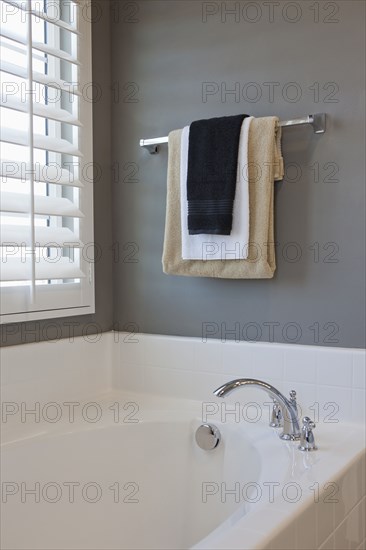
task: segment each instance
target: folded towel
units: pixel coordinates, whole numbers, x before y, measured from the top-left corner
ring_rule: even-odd
[[[236,184],[238,149],[240,133],[243,120],[247,115],[238,115],[195,121],[190,125],[187,182],[188,212],[188,224],[189,234],[230,234],[232,227],[232,213]]]
[[[175,275],[237,279],[251,279],[272,278],[276,269],[275,260],[273,212],[274,179],[283,179],[283,163],[280,147],[281,130],[277,117],[254,118],[250,124],[248,156],[249,163],[250,241],[248,259],[244,260],[217,260],[213,261],[183,260],[181,246],[180,199],[180,158],[182,129],[174,131],[169,134],[169,154],[168,163],[166,219],[164,245],[162,262],[164,273]]]
[[[182,256],[183,260],[194,259],[199,260],[244,259],[248,258],[249,224],[249,197],[248,174],[248,146],[249,128],[253,117],[248,117],[243,120],[240,134],[237,173],[236,191],[233,209],[233,222],[231,235],[217,235],[201,234],[189,235],[187,220],[188,211],[187,194],[187,169],[188,161],[189,125],[182,130],[180,171],[181,222],[182,242]]]

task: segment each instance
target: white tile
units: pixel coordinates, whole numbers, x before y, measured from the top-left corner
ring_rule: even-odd
[[[219,550],[251,550],[256,547],[256,545],[262,537],[261,533],[248,529],[240,529],[234,527],[220,540],[215,543],[215,549]]]
[[[316,506],[312,503],[304,510],[303,510],[296,523],[297,525],[297,546],[298,550],[304,550],[315,549],[317,546],[316,517]]]
[[[345,519],[337,528],[334,533],[334,537],[335,541],[334,550],[348,550],[349,548],[349,542],[347,530],[347,519]]]
[[[358,548],[363,541],[365,537],[365,500],[364,500],[353,508],[346,521],[347,525],[347,537],[349,544],[349,549],[354,550]]]
[[[317,350],[309,346],[294,346],[290,349],[286,349],[285,354],[285,371],[284,376],[286,381],[292,381],[308,383],[314,383],[316,379],[317,363]]]
[[[362,469],[364,465],[364,462],[360,456],[360,459],[353,461],[353,463],[349,465],[346,472],[337,480],[337,485],[339,486],[339,490],[335,497],[339,499],[339,503],[335,505],[334,509],[335,511],[335,525],[338,525],[349,513],[355,505],[361,501],[365,490],[361,483],[362,479]]]
[[[332,483],[334,487],[334,494],[333,492],[333,488],[328,490],[326,493],[327,500],[334,500],[333,508],[334,520],[334,529],[336,530],[341,524],[344,520],[347,514],[347,501],[345,501],[344,497],[348,498],[344,491],[342,492],[343,481],[338,478],[334,480],[333,479]]]
[[[118,389],[137,392],[142,391],[145,386],[144,379],[144,368],[142,365],[134,364],[131,365],[125,364],[118,366],[114,369],[114,387]]]
[[[324,501],[324,495],[322,495],[318,502],[314,504],[316,516],[317,545],[319,546],[325,542],[329,536],[333,533],[335,524],[334,517],[334,506],[332,502]]]
[[[194,359],[195,353],[195,347],[199,341],[198,339],[191,339],[156,335],[138,334],[128,334],[122,333],[119,335],[120,355],[120,360],[130,365],[135,364],[143,366],[160,367],[165,367],[173,369],[189,369],[196,368],[196,363]]]
[[[364,487],[362,487],[362,476],[360,470],[363,466],[361,459],[358,465],[353,465],[353,469],[352,474],[346,472],[341,481],[337,480],[341,490],[335,495],[339,502],[334,505],[334,520],[336,528],[335,535],[335,550],[351,549],[356,549],[363,539],[365,535],[365,519],[366,515],[365,506],[365,497],[358,501],[355,506],[354,503],[364,491]]]
[[[366,417],[366,399],[365,390],[359,389],[352,389],[352,421],[360,423],[365,423]]]
[[[296,520],[287,525],[281,532],[276,535],[272,541],[271,546],[272,550],[297,550],[297,522]]]
[[[318,354],[317,383],[321,385],[331,385],[352,388],[353,369],[352,350],[334,349],[325,348],[327,349],[319,349]]]
[[[319,418],[318,423],[338,423],[352,420],[352,390],[349,388],[342,388],[334,386],[323,386],[319,385],[316,389],[317,398],[316,399],[319,409]]]
[[[193,368],[203,372],[216,373],[225,373],[225,368],[227,365],[223,360],[223,356],[225,345],[221,342],[214,340],[208,340],[205,342],[196,340],[193,345],[193,357],[191,370]]]
[[[171,369],[190,370],[199,370],[199,366],[197,361],[195,358],[195,349],[196,343],[194,340],[190,341],[185,339],[156,336],[146,340],[145,349],[145,365],[155,367],[163,367]]]
[[[93,394],[107,391],[111,386],[112,358],[108,335],[103,334],[98,340],[92,343],[82,337],[59,340],[52,343],[48,342],[34,343],[8,347],[1,349],[1,376],[2,396],[4,400],[12,401],[23,400],[27,402],[37,401],[42,402],[72,398],[78,400]]]
[[[320,547],[320,550],[334,550],[335,546],[335,538],[333,533]],[[342,549],[345,550],[347,549]]]
[[[265,344],[255,343],[253,346],[253,377],[267,381],[267,379],[282,381],[284,377],[284,353],[282,345],[277,347],[275,344]]]
[[[365,389],[366,385],[365,381],[366,375],[366,352],[363,350],[358,350],[353,352],[353,387],[356,388]]]
[[[222,344],[222,372],[237,378],[246,378],[253,377],[253,355],[255,348],[254,344],[245,342],[238,342],[228,341]]]
[[[159,337],[148,342],[146,348],[145,365],[151,367],[158,367],[183,370],[196,370],[197,366],[194,356],[194,344],[187,344],[186,340],[172,339],[167,339]]]
[[[145,361],[145,341],[141,335],[137,335],[131,338],[127,335],[123,334],[119,334],[119,340],[118,344],[120,352],[119,353],[119,361],[123,364],[125,363],[131,365],[143,365]]]
[[[213,402],[218,399],[213,395],[213,391],[219,386],[228,380],[224,374],[215,374],[192,371],[186,372],[181,370],[146,366],[144,369],[144,387],[142,391],[160,395],[167,395],[171,397],[185,398],[191,400],[198,400],[206,402]]]
[[[366,495],[366,454],[364,453],[363,453],[358,462],[357,467],[359,474],[358,472],[358,477],[360,481],[361,489],[362,487],[363,497],[365,497]]]

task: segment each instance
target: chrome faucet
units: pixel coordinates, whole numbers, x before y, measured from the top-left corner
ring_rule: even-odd
[[[291,392],[289,400],[273,386],[265,382],[255,379],[243,378],[239,379],[233,380],[221,386],[214,391],[215,395],[222,398],[229,394],[233,391],[242,386],[256,387],[265,391],[271,398],[276,400],[281,408],[283,421],[283,431],[280,436],[281,439],[286,440],[296,440],[300,439],[300,431],[296,399],[296,392]]]

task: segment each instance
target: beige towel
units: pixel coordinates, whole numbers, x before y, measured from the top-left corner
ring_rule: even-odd
[[[172,131],[169,135],[169,150],[167,184],[167,200],[165,233],[163,255],[163,269],[166,274],[188,276],[224,278],[231,279],[251,279],[272,278],[276,269],[274,239],[274,218],[273,213],[274,181],[282,179],[284,168],[280,145],[281,137],[281,128],[277,117],[253,118],[250,126],[248,155],[249,177],[250,225],[249,253],[247,260],[213,260],[209,261],[193,260],[183,260],[181,252],[180,195],[180,154],[181,130]]]

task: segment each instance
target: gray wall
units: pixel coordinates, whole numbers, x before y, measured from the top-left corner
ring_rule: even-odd
[[[352,347],[364,347],[365,324],[364,265],[365,238],[364,215],[364,37],[365,3],[360,1],[273,3],[274,13],[261,1],[244,12],[247,2],[150,1],[113,3],[112,37],[113,191],[114,238],[119,244],[114,265],[114,327],[152,333],[201,336],[204,323],[210,323],[209,330],[219,339],[234,328],[237,332],[226,336],[232,338]],[[163,275],[161,263],[165,216],[167,152],[163,146],[160,155],[152,156],[138,146],[139,138],[163,135],[196,119],[241,113],[259,116],[275,114],[284,119],[314,112],[326,112],[328,116],[327,134],[314,136],[310,128],[284,130],[283,150],[288,172],[284,182],[276,184],[276,206],[277,271],[274,280],[237,281],[176,277]],[[214,82],[224,91],[201,100],[203,82]],[[237,4],[242,12],[227,16],[224,10]],[[224,93],[236,84],[240,89],[240,97]],[[268,82],[276,82],[273,99],[269,94]],[[208,8],[217,13],[203,20],[203,15]],[[309,7],[319,5],[318,15]],[[253,102],[255,91],[262,96]]]
[[[102,259],[96,263],[96,315],[57,320],[57,331],[46,321],[1,327],[0,344],[7,345],[49,339],[57,336],[69,337],[68,322],[76,322],[75,335],[114,328],[153,333],[201,336],[207,330],[215,337],[353,347],[363,347],[365,330],[364,209],[364,3],[360,1],[319,2],[319,22],[314,22],[313,2],[271,3],[274,13],[261,1],[244,12],[248,2],[148,1],[134,2],[94,0],[93,49],[93,78],[102,90],[102,98],[94,104],[94,160],[102,166],[102,177],[95,185],[95,240],[103,250]],[[163,146],[159,155],[150,156],[137,145],[140,138],[164,135],[198,118],[235,114],[242,112],[262,116],[276,113],[282,119],[313,112],[325,112],[329,115],[327,134],[315,137],[309,129],[289,129],[284,132],[283,149],[288,171],[285,181],[276,185],[276,207],[277,271],[274,280],[256,281],[230,281],[164,276],[161,265],[165,212],[167,151]],[[202,99],[203,82],[212,83],[223,91]],[[225,14],[225,9],[240,6],[236,15]],[[275,82],[273,99],[269,93],[269,82]],[[236,86],[241,96],[225,93]],[[255,92],[262,96],[249,102]],[[111,283],[114,265],[114,288]],[[294,262],[294,253],[301,256]]]
[[[95,241],[97,246],[103,250],[102,258],[95,264],[96,296],[96,314],[17,324],[1,325],[0,342],[2,346],[59,338],[68,338],[74,336],[83,335],[87,338],[93,333],[100,333],[111,329],[113,316],[112,279],[112,254],[111,250],[112,238],[111,207],[111,180],[110,175],[111,135],[110,90],[111,71],[110,36],[110,21],[108,4],[102,0],[94,1],[94,9],[92,13],[93,25],[93,78],[102,94],[93,105],[93,118],[94,134],[93,138],[94,160],[101,168],[101,177],[94,185],[94,201]],[[72,327],[68,323],[75,323]]]

